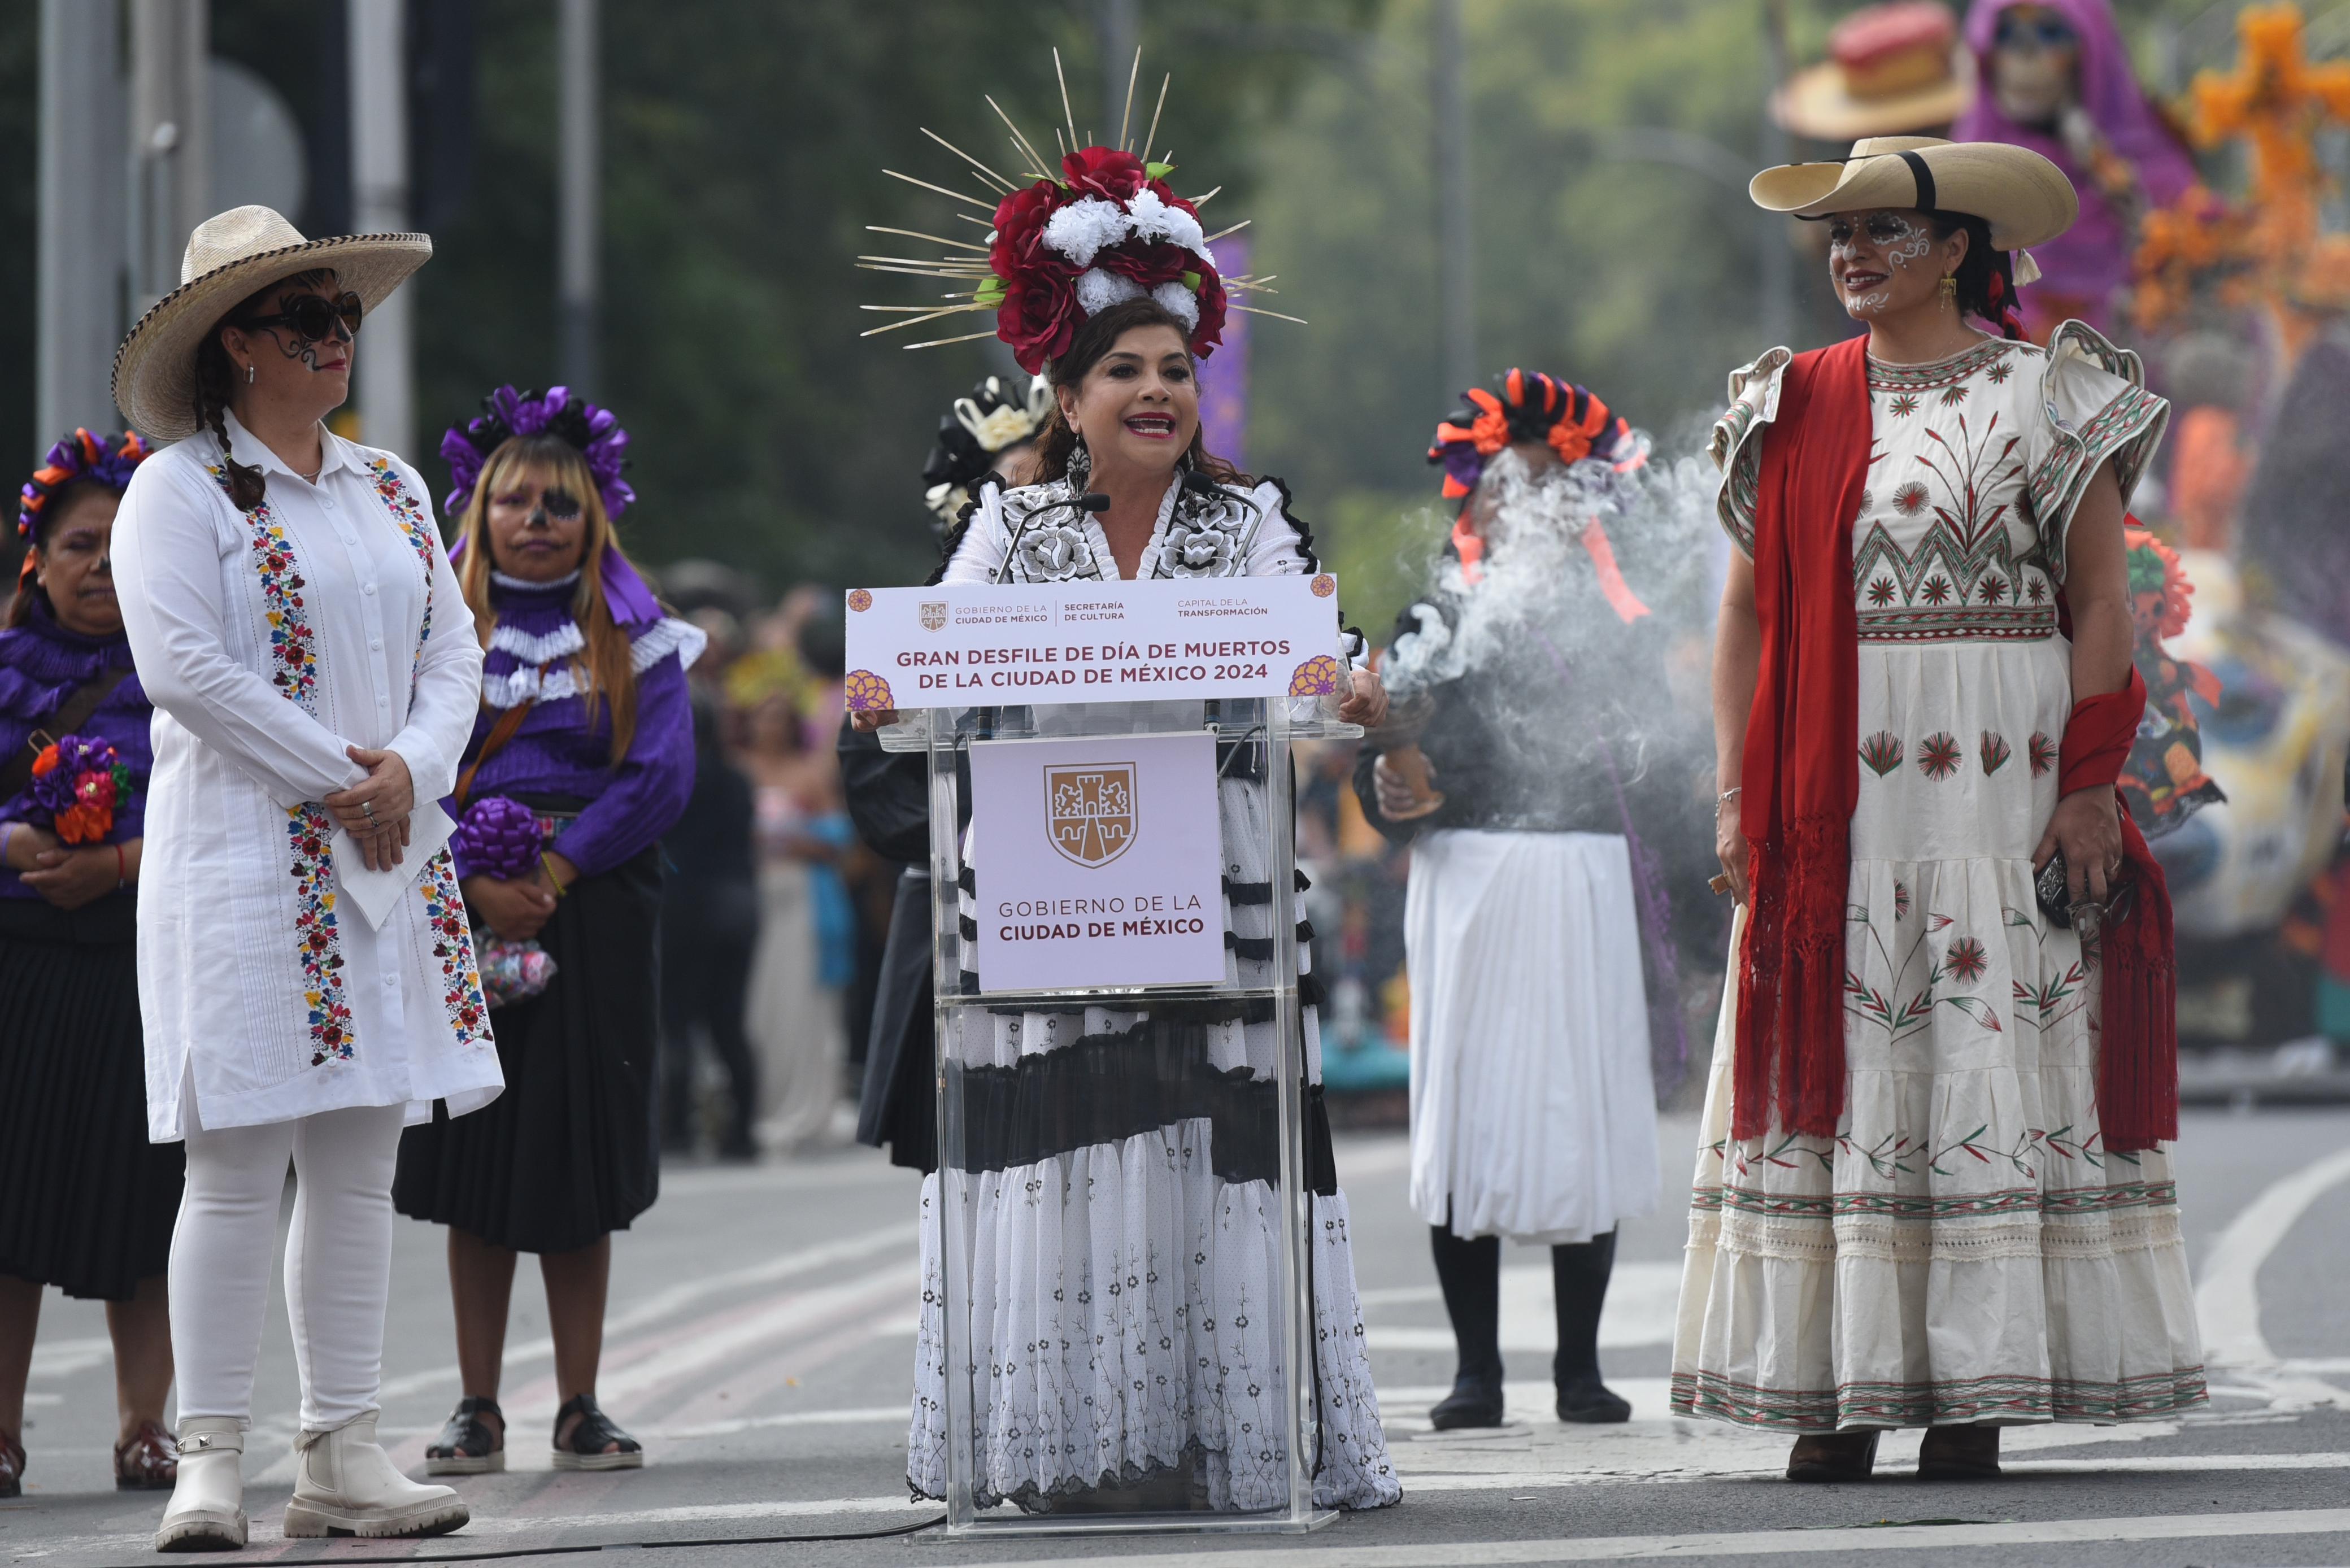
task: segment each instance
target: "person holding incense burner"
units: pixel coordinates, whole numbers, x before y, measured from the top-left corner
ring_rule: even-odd
[[[107,439],[80,429],[55,445],[23,489],[16,526],[27,550],[0,647],[0,1498],[17,1497],[26,1464],[24,1397],[45,1285],[107,1303],[120,1422],[113,1470],[121,1490],[169,1489],[176,1479],[176,1443],[162,1421],[172,1373],[165,1274],[185,1167],[180,1145],[150,1143],[145,1124],[143,1050],[136,988],[136,905],[154,714],[135,673],[113,582],[110,536],[122,492],[148,451],[135,431]]]
[[[1713,664],[1721,882],[1741,907],[1696,1170],[1670,1398],[1676,1411],[1794,1435],[1790,1480],[1865,1480],[1883,1429],[1925,1426],[1918,1473],[1940,1480],[1996,1476],[2002,1425],[2166,1420],[2206,1403],[2204,1367],[2168,1147],[2178,1130],[2172,933],[2165,880],[2116,791],[2147,696],[2137,671],[2124,511],[2164,431],[2168,405],[2145,389],[2140,361],[2077,321],[2059,326],[2044,349],[2026,340],[2014,290],[2033,276],[2023,251],[2064,234],[2077,210],[2073,186],[2047,158],[2020,147],[1904,137],[1860,141],[1847,161],[1766,169],[1751,186],[1758,205],[1826,223],[1830,286],[1865,334],[1798,356],[1778,348],[1731,377],[1731,408],[1714,431],[1721,519],[1734,545]]]
[[[679,818],[693,788],[694,752],[687,670],[707,642],[703,632],[664,610],[622,550],[612,522],[635,497],[621,474],[628,437],[610,413],[556,387],[542,395],[503,386],[484,400],[484,413],[443,437],[454,484],[445,509],[462,521],[452,557],[486,651],[481,711],[449,805],[462,888],[479,938],[507,1093],[486,1112],[461,1118],[440,1114],[403,1140],[393,1193],[400,1213],[446,1225],[463,1398],[425,1457],[429,1474],[463,1474],[504,1469],[506,1431],[497,1400],[517,1253],[537,1253],[547,1298],[558,1397],[551,1459],[559,1470],[639,1468],[642,1447],[602,1413],[594,1396],[610,1266],[610,1238],[653,1203],[658,1187],[660,838]]]
[[[1648,443],[1586,388],[1515,368],[1467,393],[1428,453],[1461,511],[1434,585],[1401,613],[1381,674],[1396,696],[1388,724],[1367,736],[1353,777],[1367,821],[1412,852],[1404,922],[1411,1005],[1411,1203],[1430,1229],[1435,1265],[1460,1351],[1454,1390],[1430,1411],[1437,1428],[1501,1426],[1504,1417],[1499,1297],[1502,1240],[1549,1247],[1556,1322],[1555,1412],[1563,1422],[1620,1423],[1631,1407],[1602,1382],[1596,1340],[1619,1221],[1653,1211],[1659,1195],[1651,1022],[1660,1073],[1678,1073],[1684,1046],[1661,878],[1634,826],[1634,799],[1649,785],[1643,730],[1669,710],[1654,621],[1617,566],[1607,524],[1622,526]]]

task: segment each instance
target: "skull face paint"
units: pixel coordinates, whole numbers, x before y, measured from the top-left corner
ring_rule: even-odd
[[[1923,215],[1914,211],[1886,209],[1835,213],[1828,219],[1829,270],[1849,316],[1866,320],[1914,304],[1927,293],[1939,288],[1942,269],[1935,256],[1936,240]]]
[[[536,465],[515,467],[498,475],[488,492],[484,522],[494,566],[507,576],[532,582],[552,582],[578,570],[585,552],[586,508],[579,493],[570,489],[553,469]]]

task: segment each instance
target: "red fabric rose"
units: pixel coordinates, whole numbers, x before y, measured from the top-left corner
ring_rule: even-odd
[[[1227,312],[1227,296],[1220,277],[1212,266],[1195,264],[1201,279],[1196,296],[1200,313],[1199,322],[1191,336],[1191,348],[1195,357],[1205,359],[1219,344]]]
[[[1095,259],[1097,268],[1128,278],[1149,291],[1164,283],[1178,281],[1188,272],[1201,271],[1203,264],[1191,251],[1165,242],[1139,243],[1129,241],[1117,247],[1101,252]]]
[[[1140,160],[1131,153],[1096,145],[1063,156],[1062,165],[1069,188],[1079,196],[1097,195],[1123,203],[1132,199],[1146,184],[1146,171]]]
[[[1041,269],[1066,276],[1072,271],[1066,258],[1044,244],[1044,231],[1053,213],[1065,201],[1059,189],[1047,182],[1041,181],[1006,196],[1000,202],[994,215],[995,238],[989,254],[992,271],[1009,284]]]
[[[1065,277],[1041,273],[1025,274],[1012,285],[998,312],[997,334],[1010,346],[1020,367],[1032,375],[1041,372],[1046,361],[1066,353],[1083,317],[1074,289]]]

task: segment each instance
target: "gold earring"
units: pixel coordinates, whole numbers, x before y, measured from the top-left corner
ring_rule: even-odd
[[[1942,298],[1947,302],[1955,303],[1958,288],[1954,275],[1944,275],[1939,281],[1939,288]]]

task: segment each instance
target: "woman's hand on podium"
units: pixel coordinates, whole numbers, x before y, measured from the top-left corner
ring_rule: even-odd
[[[880,728],[897,723],[900,715],[894,710],[858,710],[851,712],[852,728],[858,732],[867,733],[874,732]]]
[[[1344,722],[1361,724],[1367,728],[1377,728],[1385,721],[1388,708],[1388,698],[1376,670],[1359,667],[1351,672],[1351,691],[1340,701],[1337,717]]]

